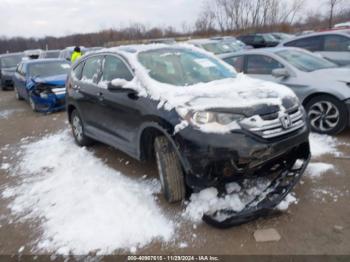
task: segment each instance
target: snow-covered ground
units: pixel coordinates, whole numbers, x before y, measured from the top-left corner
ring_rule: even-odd
[[[13,214],[19,221],[40,220],[42,234],[36,245],[36,251],[46,251],[64,254],[71,252],[78,255],[87,254],[92,251],[96,251],[102,254],[110,254],[121,249],[133,252],[155,240],[163,242],[171,242],[176,236],[176,227],[182,224],[174,218],[168,218],[157,202],[156,196],[160,191],[159,181],[150,179],[141,178],[137,180],[129,178],[116,170],[109,167],[91,152],[75,145],[69,131],[62,131],[55,134],[47,136],[35,142],[30,142],[31,138],[22,138],[18,153],[21,160],[14,167],[4,162],[0,167],[18,180],[16,185],[8,186],[1,192],[1,196],[10,200],[9,207]],[[218,191],[213,188],[206,189],[199,193],[192,195],[186,205],[182,214],[183,219],[188,220],[194,223],[200,223],[203,213],[212,213],[219,209],[230,208],[237,211],[243,210],[244,206],[262,192],[268,186],[269,181],[262,179],[246,185],[244,191],[239,184],[234,183],[227,185],[226,190],[230,195],[223,198],[218,196]],[[332,165],[317,161],[319,157],[325,154],[340,155],[337,147],[339,143],[337,139],[331,137],[311,134],[311,148],[314,158],[307,171],[310,178],[316,178],[334,169]],[[297,198],[293,192],[276,208],[287,211],[289,205],[299,203]],[[316,194],[321,195],[326,194],[321,190],[314,189]],[[9,144],[1,149],[8,150]],[[180,247],[186,246],[181,242]]]
[[[20,112],[24,110],[16,109],[6,109],[8,110],[4,110],[0,111],[0,119],[8,119],[9,116],[17,112]]]
[[[108,166],[86,149],[77,147],[68,131],[64,131],[53,135],[47,136],[36,142],[23,145],[21,162],[10,171],[13,175],[18,176],[20,180],[16,186],[6,188],[2,193],[2,197],[12,199],[9,207],[14,215],[21,220],[41,220],[42,229],[42,236],[37,245],[37,251],[50,251],[65,254],[71,253],[80,255],[95,251],[101,254],[109,254],[118,249],[125,249],[133,251],[148,244],[153,240],[169,241],[174,233],[174,223],[164,215],[157,203],[155,196],[160,190],[160,183],[156,180],[133,180]]]

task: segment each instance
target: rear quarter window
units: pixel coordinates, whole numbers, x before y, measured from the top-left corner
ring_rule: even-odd
[[[349,46],[350,48],[350,38],[344,36],[338,35],[326,35],[324,41],[324,51],[333,52],[339,52],[350,51]]]

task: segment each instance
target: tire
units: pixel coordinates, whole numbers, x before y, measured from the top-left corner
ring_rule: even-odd
[[[154,144],[154,148],[158,170],[165,199],[170,203],[173,203],[181,201],[185,198],[186,189],[184,179],[184,175],[181,164],[172,145],[166,137],[162,136],[156,138]]]
[[[84,125],[82,120],[77,110],[73,110],[70,116],[71,121],[71,125],[72,131],[75,141],[78,145],[82,147],[85,146],[90,146],[93,142],[93,140],[88,137],[84,134]]]
[[[31,92],[30,94],[29,92],[28,99],[29,103],[31,108],[33,112],[37,112],[37,110],[38,112],[37,107],[33,99],[32,98]]]
[[[19,93],[17,88],[15,86],[14,89],[16,99],[20,101],[20,100],[24,100],[23,99]]]
[[[349,117],[347,109],[344,103],[343,103],[337,99],[327,95],[321,95],[311,99],[305,106],[309,119],[312,132],[313,131],[322,134],[327,134],[332,135],[337,134],[343,131],[347,127]]]

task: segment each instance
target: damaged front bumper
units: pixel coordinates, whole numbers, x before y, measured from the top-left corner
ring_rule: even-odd
[[[43,113],[49,113],[57,111],[64,110],[65,108],[65,103],[66,89],[61,87],[58,88],[52,87],[44,89],[38,89],[34,88],[30,95],[36,106],[36,111]]]
[[[266,172],[274,172],[274,177],[264,191],[252,200],[239,212],[227,209],[219,210],[214,213],[204,215],[203,219],[206,223],[218,228],[227,228],[240,225],[248,222],[260,217],[268,215],[279,204],[291,191],[300,179],[304,172],[310,160],[311,156],[310,151],[300,151],[294,160],[287,162],[283,162],[277,170],[272,169]]]

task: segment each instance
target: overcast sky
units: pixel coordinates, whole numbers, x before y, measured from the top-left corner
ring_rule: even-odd
[[[184,21],[190,24],[194,22],[199,12],[202,5],[205,0],[0,0],[0,35],[9,36],[40,37],[48,35],[55,36],[60,36],[79,32],[83,33],[88,32],[94,32],[103,29],[123,27],[135,22],[143,23],[149,26],[166,26],[171,25],[179,29]],[[309,8],[313,10],[321,8],[319,2],[325,0],[306,0]]]

